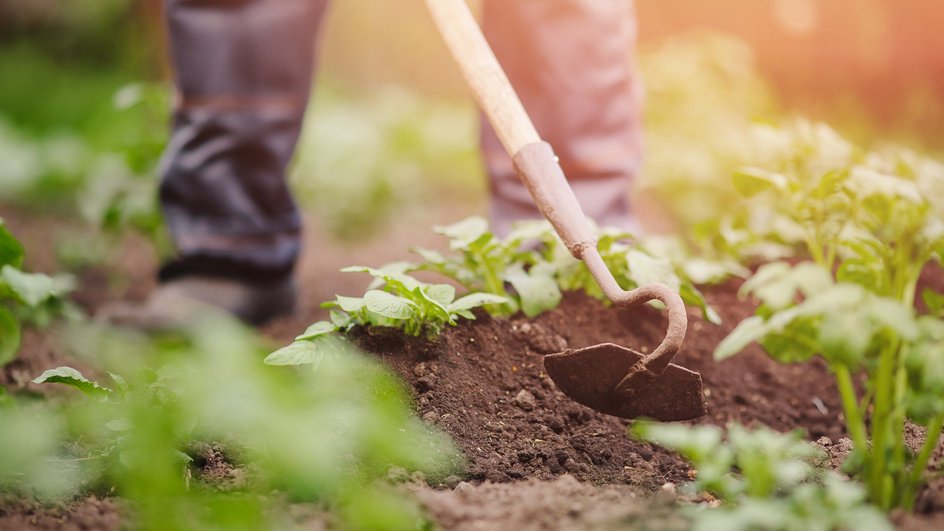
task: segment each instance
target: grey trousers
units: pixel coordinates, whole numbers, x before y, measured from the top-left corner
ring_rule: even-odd
[[[328,0],[165,0],[177,96],[171,138],[163,159],[160,201],[178,255],[161,268],[161,280],[190,275],[225,277],[259,285],[280,282],[291,274],[301,248],[301,216],[286,185],[285,172],[297,141],[310,90],[317,34]],[[631,63],[635,34],[632,0],[485,0],[483,29],[542,136],[553,145],[586,213],[602,224],[628,226],[632,223],[626,192],[640,162],[639,92]],[[491,215],[496,232],[505,233],[513,220],[541,217],[490,126],[482,123],[482,153],[490,177]]]

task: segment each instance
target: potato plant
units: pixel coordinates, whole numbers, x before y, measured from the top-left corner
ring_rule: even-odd
[[[939,319],[914,315],[917,280],[927,263],[944,257],[944,166],[906,151],[864,154],[823,125],[803,123],[788,132],[767,131],[772,137],[768,168],[749,168],[735,176],[736,187],[754,199],[749,208],[726,225],[743,229],[720,236],[741,251],[773,246],[802,249],[813,260],[793,266],[777,262],[762,267],[742,286],[742,294],[756,297],[761,303],[756,315],[743,321],[716,349],[716,358],[731,356],[753,341],[759,341],[771,356],[783,362],[801,361],[819,354],[829,363],[841,392],[846,424],[857,448],[848,464],[867,485],[870,500],[884,508],[912,507],[931,451],[936,444],[944,417],[944,396],[937,391],[942,372],[938,359]],[[925,446],[914,456],[905,445],[904,428],[906,419],[929,428]],[[864,393],[857,393],[853,377],[863,371],[867,377]],[[933,303],[939,297],[931,292],[925,298]]]
[[[436,271],[462,284],[471,290],[487,292],[507,298],[508,302],[500,306],[486,306],[490,312],[500,315],[509,315],[521,310],[527,317],[534,317],[557,306],[561,299],[561,290],[581,290],[598,299],[608,301],[584,264],[573,257],[547,221],[522,223],[505,238],[500,238],[490,231],[487,221],[479,217],[472,217],[452,225],[435,229],[448,237],[450,248],[454,253],[448,256],[422,249],[415,250],[423,259],[414,268]],[[603,228],[598,230],[599,246],[602,257],[620,285],[627,289],[654,282],[663,283],[678,291],[687,304],[699,307],[708,320],[717,323],[720,319],[691,281],[685,277],[684,268],[678,267],[666,257],[650,251],[630,233],[615,228]]]
[[[322,306],[331,309],[330,320],[313,323],[289,345],[269,355],[265,361],[271,365],[292,365],[311,364],[317,367],[325,356],[337,355],[352,348],[341,335],[356,325],[367,326],[380,326],[400,329],[406,334],[419,337],[436,338],[446,325],[455,326],[459,317],[474,320],[473,309],[485,305],[501,305],[507,302],[507,298],[488,293],[470,293],[457,298],[455,288],[447,284],[427,284],[407,274],[410,264],[393,263],[378,269],[358,266],[343,268],[344,272],[367,273],[375,279],[363,297],[336,296],[336,301],[325,302]]]
[[[692,463],[697,471],[694,481],[685,487],[693,493],[707,492],[724,503],[719,508],[687,510],[696,531],[722,529],[734,531],[759,529],[816,530],[850,529],[879,531],[893,528],[880,511],[867,503],[867,494],[862,486],[825,467],[823,450],[803,439],[802,433],[782,434],[766,428],[751,430],[737,424],[731,424],[724,430],[718,427],[636,422],[629,429],[633,436],[678,452]]]
[[[0,367],[13,359],[20,345],[22,323],[27,322],[46,325],[56,313],[65,310],[67,305],[63,298],[72,288],[72,280],[68,277],[52,277],[42,274],[24,272],[21,268],[24,254],[22,245],[0,220]]]
[[[283,529],[296,527],[285,514],[273,509],[283,503],[316,502],[331,511],[338,526],[351,529],[412,528],[425,520],[417,505],[379,481],[392,466],[423,473],[432,482],[463,471],[464,461],[447,436],[411,415],[407,390],[381,365],[351,348],[345,356],[326,358],[318,371],[287,371],[260,364],[261,342],[257,336],[230,321],[210,317],[185,337],[162,341],[112,330],[83,327],[69,341],[85,356],[93,356],[104,376],[97,381],[67,366],[47,371],[33,381],[71,386],[85,394],[85,400],[72,400],[58,407],[54,402],[33,405],[17,402],[0,407],[0,450],[13,449],[10,459],[0,454],[0,487],[32,491],[47,499],[57,499],[96,488],[122,496],[132,503],[138,528],[158,530],[215,529]],[[194,441],[219,442],[231,466],[247,476],[242,485],[223,490],[200,480],[198,467],[192,464]]]

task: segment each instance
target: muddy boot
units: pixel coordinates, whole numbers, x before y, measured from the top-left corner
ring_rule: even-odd
[[[132,327],[147,331],[161,331],[180,330],[197,326],[210,315],[230,314],[251,325],[258,326],[278,317],[293,313],[297,300],[295,283],[290,279],[273,285],[256,286],[230,280],[195,276],[175,279],[161,284],[143,303],[119,302],[106,306],[96,315],[96,319],[115,325]]]

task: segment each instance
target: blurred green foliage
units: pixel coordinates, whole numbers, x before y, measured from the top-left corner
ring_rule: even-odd
[[[61,275],[54,277],[38,273],[28,273],[21,269],[25,251],[19,241],[6,227],[2,218],[0,218],[0,368],[13,359],[20,347],[22,325],[29,324],[48,327],[54,316],[66,314],[74,316],[78,313],[65,297],[73,288],[73,280],[70,276]]]
[[[646,94],[644,107],[645,163],[639,186],[657,196],[684,235],[693,226],[719,217],[730,208],[732,198],[737,197],[729,177],[749,154],[751,129],[757,121],[775,119],[778,114],[771,92],[754,67],[750,48],[739,40],[716,33],[695,33],[672,38],[655,48],[644,50],[640,56],[639,66]]]
[[[765,427],[751,430],[738,424],[730,424],[724,429],[711,425],[698,426],[636,422],[628,429],[634,437],[657,444],[678,452],[692,463],[696,470],[695,480],[684,487],[692,493],[707,492],[724,503],[720,506],[691,508],[684,510],[693,520],[692,529],[697,531],[726,530],[782,530],[786,531],[855,529],[881,531],[893,529],[881,511],[867,503],[865,490],[862,485],[848,480],[825,466],[825,451],[805,440],[802,433],[782,434]]]
[[[392,466],[423,473],[432,482],[463,471],[463,460],[448,438],[411,415],[409,393],[385,368],[353,350],[326,360],[316,370],[290,370],[261,364],[265,349],[258,337],[231,320],[209,315],[183,336],[155,340],[134,334],[84,325],[68,337],[70,346],[96,364],[107,377],[96,384],[68,367],[47,372],[35,381],[72,385],[86,394],[86,399],[29,404],[15,401],[0,408],[0,422],[4,435],[0,440],[0,487],[45,498],[60,499],[89,489],[115,493],[130,500],[135,528],[160,530],[294,528],[275,508],[292,501],[326,503],[341,523],[356,529],[414,529],[423,519],[417,507],[400,493],[379,481]],[[244,479],[231,486],[201,476],[192,441],[221,442],[229,466]]]
[[[326,80],[317,86],[308,112],[302,137],[297,148],[291,177],[293,188],[306,208],[320,218],[331,232],[342,238],[365,237],[377,232],[390,220],[422,215],[427,204],[448,197],[470,203],[483,199],[485,186],[477,146],[475,127],[477,114],[470,105],[425,99],[417,94],[393,87],[369,92],[351,91]]]

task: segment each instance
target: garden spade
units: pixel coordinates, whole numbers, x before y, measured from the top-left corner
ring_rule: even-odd
[[[546,372],[562,391],[577,402],[607,414],[628,418],[644,417],[665,421],[684,420],[698,417],[707,413],[700,374],[669,362],[682,344],[687,326],[687,317],[684,305],[679,295],[663,284],[644,285],[630,291],[622,290],[606,266],[597,248],[595,232],[585,216],[549,144],[542,141],[464,0],[426,0],[426,4],[442,36],[457,62],[479,105],[488,117],[504,147],[512,158],[518,173],[543,214],[550,222],[573,255],[583,261],[608,298],[620,307],[631,307],[653,300],[660,300],[668,310],[667,336],[654,351],[645,355],[628,348],[608,343],[549,355],[544,358]]]

